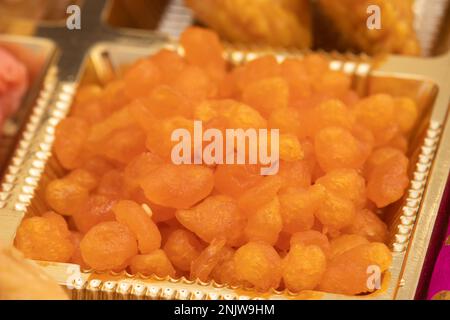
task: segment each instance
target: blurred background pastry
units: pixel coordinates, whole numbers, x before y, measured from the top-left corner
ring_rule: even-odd
[[[414,15],[413,10],[414,0],[318,0],[318,6],[319,14],[329,20],[327,21],[318,21],[322,26],[338,34],[340,46],[353,49],[371,54],[388,53],[393,53],[409,55],[419,55],[421,51],[414,28]],[[381,11],[381,29],[370,29],[366,26],[369,15],[367,10],[370,5],[378,5]]]
[[[79,0],[0,0],[0,33],[5,33],[26,35],[30,35],[33,33],[36,26],[36,21],[56,21],[65,18],[67,7],[71,4],[76,4],[80,2]]]
[[[276,47],[286,47],[309,48],[312,42],[311,33],[311,24],[309,0],[260,0],[256,1],[240,0],[185,0],[186,5],[190,7],[195,13],[197,19],[201,22],[217,31],[224,39],[235,42],[261,44],[270,45]]]
[[[358,52],[362,51],[370,54],[393,53],[412,55],[419,55],[421,50],[414,29],[413,0],[317,0],[313,1],[305,0],[259,0],[255,1],[235,0],[185,0],[186,5],[190,7],[199,21],[215,30],[225,39],[235,42],[252,43],[287,47],[324,49],[338,49],[342,51],[352,50]],[[378,30],[370,30],[367,26],[368,15],[367,8],[371,5],[378,5],[381,10],[382,28]],[[314,28],[310,25],[313,19]]]

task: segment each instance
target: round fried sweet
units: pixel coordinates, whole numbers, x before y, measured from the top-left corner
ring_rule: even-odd
[[[369,241],[374,242],[386,242],[388,235],[388,230],[386,225],[376,214],[371,211],[367,209],[364,209],[359,211],[356,215],[354,220],[352,224],[343,231],[351,234],[355,234],[360,235],[366,237]]]
[[[313,245],[307,245],[297,244],[290,249],[287,255],[283,258],[282,271],[283,280],[286,288],[293,292],[299,292],[303,290],[312,290],[318,285],[326,268],[327,259],[324,253],[319,246]]]
[[[277,242],[279,234],[283,228],[283,224],[279,199],[276,196],[273,200],[263,205],[257,210],[254,212],[249,214],[246,227],[244,231],[247,241],[260,241],[265,242],[273,246]]]
[[[52,218],[48,217],[33,217],[24,219],[16,231],[15,244],[18,249],[29,259],[60,262],[68,262],[75,250],[74,244],[72,243],[70,233],[66,225],[64,225],[62,221],[53,216]]]
[[[55,130],[55,139],[53,149],[57,158],[63,167],[67,169],[73,169],[81,166],[83,162],[83,149],[89,133],[89,127],[88,122],[80,118],[68,117],[60,121]]]
[[[356,214],[356,208],[353,202],[345,198],[340,197],[327,191],[326,195],[315,214],[316,218],[324,225],[334,230],[339,230],[348,226],[351,225]]]
[[[216,196],[212,195],[193,208],[186,210],[178,210],[176,214],[177,219],[184,227],[193,232],[204,241],[209,243],[216,238],[225,238],[228,245],[236,245],[241,241],[244,227],[244,218],[237,205],[236,201],[232,198],[227,196],[221,195]]]
[[[298,244],[305,246],[316,246],[320,247],[323,253],[327,256],[330,254],[330,244],[326,235],[317,231],[313,230],[309,230],[302,232],[298,232],[292,235],[290,239],[290,246],[293,247]]]
[[[115,200],[106,196],[100,195],[91,195],[88,199],[80,209],[75,211],[73,215],[74,222],[78,230],[85,233],[90,229],[97,224],[102,222],[114,220],[114,214],[112,210]]]
[[[124,269],[129,263],[132,257],[138,254],[138,250],[136,238],[128,227],[117,222],[112,221],[110,222],[103,222],[91,228],[85,235],[80,244],[80,247],[83,260],[91,267],[96,270],[101,271],[111,270],[118,271]]]
[[[191,265],[194,260],[198,257],[203,249],[202,245],[198,238],[192,233],[186,230],[182,229],[178,229],[171,232],[168,237],[164,245],[163,249],[167,255],[169,259],[176,268],[183,271],[190,271]]]
[[[185,165],[163,164],[150,175],[143,177],[140,184],[147,198],[152,202],[162,206],[180,209],[185,209],[189,208],[196,203],[205,198],[210,194],[214,186],[214,175],[211,169],[198,165]]]
[[[331,259],[336,257],[347,251],[356,247],[363,244],[368,244],[369,242],[366,238],[360,235],[354,234],[344,234],[332,240],[330,244],[330,257]]]
[[[381,279],[371,279],[376,281],[370,281],[369,277],[381,277],[382,273],[390,266],[392,259],[391,253],[385,245],[380,243],[370,243],[357,246],[331,259],[318,287],[321,291],[353,295],[362,293],[373,292],[375,288],[374,283],[381,282]]]
[[[147,254],[161,247],[161,235],[158,228],[151,218],[140,205],[132,201],[126,200],[120,200],[114,204],[112,209],[115,215],[117,221],[127,226],[133,233],[137,239],[139,251],[142,254]]]
[[[270,201],[275,197],[282,186],[283,180],[278,175],[264,177],[261,181],[260,181],[253,187],[249,189],[245,192],[239,197],[238,202],[239,207],[244,214],[247,214],[255,211],[261,206],[266,203]]]
[[[156,86],[161,83],[162,77],[161,71],[158,67],[155,62],[150,59],[141,59],[134,64],[126,73],[123,79],[125,84],[124,89],[126,95],[130,98],[136,98],[141,97],[147,95],[150,90]]]
[[[379,165],[375,166],[368,177],[367,188],[367,197],[376,204],[378,208],[382,208],[398,200],[403,196],[405,191],[409,184],[409,180],[407,172],[409,161],[404,155],[400,154],[383,162]]]
[[[138,188],[142,178],[150,175],[153,171],[157,169],[159,165],[163,163],[162,159],[155,154],[150,152],[144,152],[137,156],[125,167],[123,175],[124,175],[124,182],[128,190],[132,190]]]
[[[263,178],[260,174],[260,170],[259,166],[255,165],[251,165],[243,164],[245,165],[231,164],[224,164],[222,165],[218,165],[214,173],[215,188],[223,194],[233,197],[239,197],[244,192],[250,188],[254,187]]]
[[[90,191],[91,191],[96,188],[98,184],[98,180],[96,176],[89,171],[85,169],[80,168],[72,171],[64,178],[67,179]]]
[[[345,168],[360,169],[364,163],[366,159],[362,149],[361,142],[356,139],[348,130],[338,127],[328,127],[321,130],[315,135],[314,143],[317,160],[321,168],[326,172],[332,171],[332,170]]]
[[[57,179],[50,182],[47,186],[45,190],[45,197],[46,201],[50,208],[61,214],[69,216],[74,215],[76,211],[80,209],[88,199],[89,195],[88,189],[84,187],[77,182],[71,179]]]
[[[290,233],[292,233],[309,230],[313,227],[316,212],[319,208],[325,196],[324,190],[319,186],[314,186],[307,190],[293,189],[280,193],[279,197],[280,201],[280,211],[283,222],[283,231]]]
[[[365,181],[363,177],[359,175],[357,171],[353,169],[337,169],[329,172],[324,176],[316,180],[316,184],[319,184],[325,187],[327,191],[333,193],[338,196],[344,198],[351,200],[355,205],[356,207],[361,208],[365,205],[366,201],[366,190]]]
[[[275,249],[271,246],[263,242],[250,242],[238,248],[233,258],[238,279],[243,282],[248,283],[260,291],[266,291],[272,288],[277,288],[280,284],[282,272],[281,264],[281,260]]]
[[[132,258],[130,262],[130,268],[132,273],[135,274],[139,273],[146,276],[155,275],[162,278],[169,276],[170,277],[175,277],[175,270],[171,263],[166,254],[163,250],[159,249],[146,254],[141,255],[137,255]]]
[[[248,85],[243,92],[242,98],[243,102],[253,107],[260,112],[263,116],[268,117],[274,110],[281,109],[288,107],[289,97],[289,87],[287,82],[282,78],[278,77],[276,78],[265,78],[254,82]]]

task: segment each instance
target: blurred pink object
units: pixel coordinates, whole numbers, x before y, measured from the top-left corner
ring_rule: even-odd
[[[9,116],[15,112],[19,106],[24,95],[28,87],[28,76],[26,67],[10,53],[4,49],[0,47],[0,115],[1,119],[0,122],[3,122],[4,118]]]

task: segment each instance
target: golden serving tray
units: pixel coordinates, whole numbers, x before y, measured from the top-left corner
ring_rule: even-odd
[[[26,124],[35,105],[46,103],[46,99],[50,96],[50,92],[54,89],[50,80],[44,81],[49,66],[55,57],[56,49],[52,41],[36,38],[5,35],[0,35],[0,47],[9,51],[19,60],[24,64],[27,70],[29,82],[29,86],[27,91],[17,112],[7,119],[1,128],[0,141],[0,174],[2,176],[9,162],[15,147],[20,139],[22,129]]]
[[[297,294],[274,291],[263,294],[249,289],[224,286],[213,283],[204,283],[183,278],[177,279],[135,276],[125,273],[98,273],[81,270],[73,264],[38,261],[40,265],[60,284],[66,286],[73,299],[413,299],[450,167],[450,129],[447,117],[450,93],[450,54],[425,59],[394,56],[387,56],[381,61],[363,56],[324,53],[331,58],[330,68],[352,74],[354,89],[362,95],[383,92],[395,95],[407,95],[414,99],[420,108],[420,120],[411,139],[408,154],[411,160],[409,171],[411,182],[404,199],[386,209],[386,220],[390,233],[389,245],[393,253],[393,264],[384,277],[382,289],[370,295],[362,296],[347,296],[308,291]],[[67,37],[67,31],[56,28],[40,28],[36,34],[54,39],[61,52],[60,59],[48,68],[47,80],[54,87],[40,91],[48,99],[35,105],[32,114],[2,182],[0,197],[0,241],[13,244],[15,232],[23,217],[39,214],[47,210],[43,195],[45,186],[50,180],[63,175],[64,171],[51,154],[55,125],[68,114],[73,97],[79,84],[93,82],[103,83],[115,74],[120,73],[121,67],[143,56],[151,54],[162,48],[179,49],[176,42],[168,41],[156,34],[145,35],[129,30],[105,30],[98,20],[98,11],[84,9],[92,14],[88,30],[82,30]],[[302,52],[276,52],[269,50],[228,47],[225,53],[227,59],[235,65],[267,53],[273,53],[281,60],[288,56],[300,56]],[[91,8],[102,9],[102,1],[86,2]],[[97,39],[109,39],[98,43]]]

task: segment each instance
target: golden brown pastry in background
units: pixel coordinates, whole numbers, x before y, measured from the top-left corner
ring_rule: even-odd
[[[311,45],[311,21],[309,4],[309,0],[259,0],[255,1],[241,0],[185,0],[186,5],[188,6],[195,12],[196,16],[201,22],[215,30],[226,40],[243,43],[262,44],[278,47],[286,47],[309,48]]]
[[[340,34],[341,40],[347,47],[352,47],[370,54],[389,53],[393,53],[411,55],[419,55],[421,50],[415,33],[413,24],[414,20],[413,8],[414,0],[318,0],[320,13],[333,22],[326,27],[333,29]],[[369,16],[366,9],[371,5],[378,5],[381,10],[381,29],[370,30],[367,26],[367,20]]]
[[[34,300],[62,300],[68,298],[63,289],[32,262],[25,259],[21,253],[12,247],[6,248],[0,246],[0,300],[15,300],[19,299]]]

